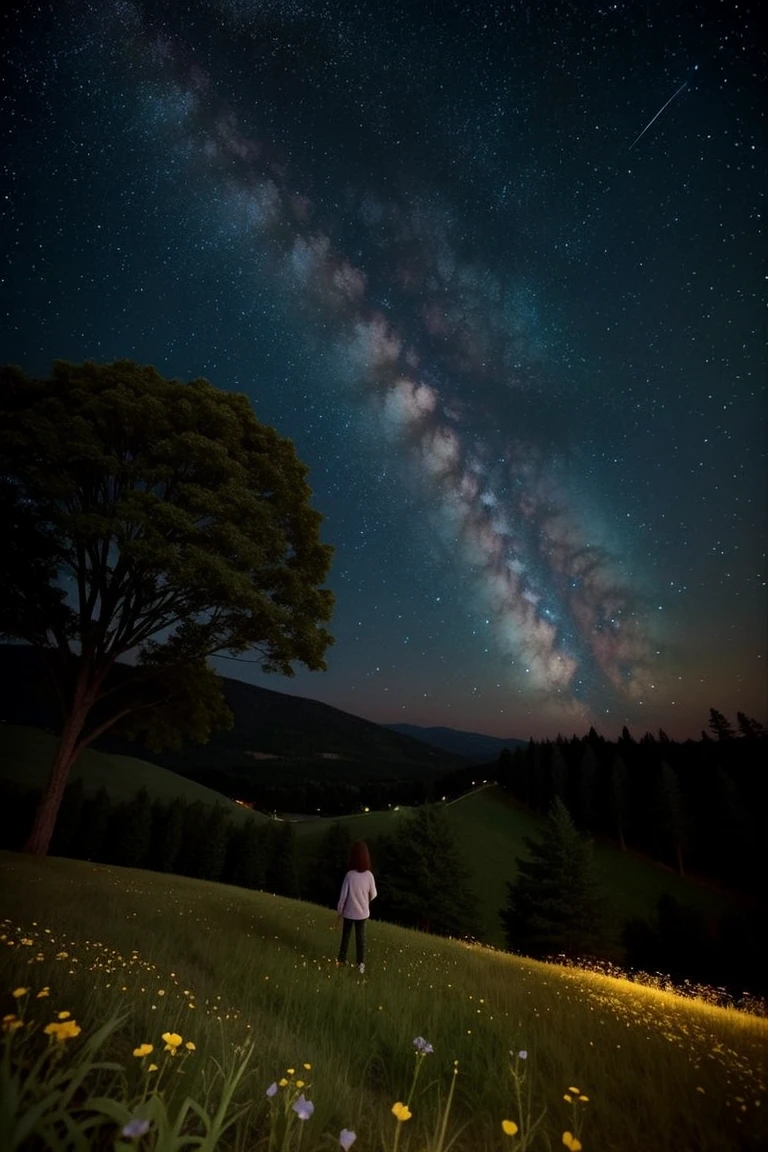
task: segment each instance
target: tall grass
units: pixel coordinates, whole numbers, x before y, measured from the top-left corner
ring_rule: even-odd
[[[5,996],[3,1016],[24,1015],[25,1027],[5,1036],[11,1044],[53,1044],[41,1030],[64,1010],[82,1031],[61,1044],[62,1069],[111,1021],[94,1059],[112,1067],[92,1075],[129,1110],[113,1112],[111,1133],[121,1141],[119,1118],[147,1097],[148,1057],[132,1055],[146,1044],[166,1060],[162,1098],[169,1126],[188,1099],[214,1112],[236,1073],[228,1127],[217,1141],[220,1148],[274,1148],[276,1110],[303,1095],[314,1107],[306,1121],[291,1109],[287,1148],[300,1139],[303,1152],[339,1146],[339,1134],[356,1132],[355,1152],[391,1149],[397,1139],[399,1152],[563,1147],[563,1133],[585,1150],[686,1149],[717,1152],[767,1146],[764,1061],[768,1047],[768,1022],[581,970],[542,964],[371,922],[366,975],[335,967],[335,915],[312,905],[203,882],[64,860],[41,860],[5,854],[0,857],[0,986]],[[135,1139],[149,1149],[160,1124],[156,1116],[151,1131]],[[413,1048],[414,1037],[424,1037],[435,1051],[424,1055]],[[165,1051],[164,1033],[179,1037],[175,1058]],[[395,1119],[393,1104],[407,1105],[408,1119]],[[420,1073],[410,1103],[407,1095],[417,1066]],[[22,999],[10,994],[28,987]]]

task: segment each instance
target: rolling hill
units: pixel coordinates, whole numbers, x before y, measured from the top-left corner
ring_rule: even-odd
[[[265,823],[268,817],[237,804],[225,796],[198,783],[142,759],[86,749],[80,757],[72,772],[71,781],[81,780],[86,794],[96,793],[103,786],[114,801],[129,801],[144,787],[151,799],[166,802],[179,799],[190,803],[199,802],[209,807],[219,806],[224,808],[232,818],[242,822],[245,818]],[[40,730],[9,724],[0,724],[0,779],[31,787],[41,787],[45,782],[55,749],[56,737]]]
[[[283,776],[311,771],[314,776],[325,779],[430,779],[467,764],[464,758],[319,702],[262,688],[235,679],[223,678],[223,692],[235,719],[231,731],[215,733],[206,746],[189,742],[178,752],[153,753],[108,735],[97,743],[99,750],[136,756],[188,776],[234,772],[255,775],[279,771]],[[29,647],[18,645],[0,645],[0,720],[55,731],[60,720],[58,706],[42,657]],[[119,665],[119,675],[130,675],[129,666]]]
[[[401,723],[386,726],[391,730],[416,739],[447,752],[464,757],[474,763],[486,763],[496,760],[503,749],[513,750],[518,747],[526,747],[528,741],[516,738],[503,738],[491,736],[481,733],[459,730],[448,727],[425,727]]]

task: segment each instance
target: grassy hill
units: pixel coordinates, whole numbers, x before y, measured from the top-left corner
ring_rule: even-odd
[[[268,817],[238,805],[221,794],[154,764],[132,757],[105,753],[87,749],[81,756],[73,770],[71,780],[82,780],[85,793],[94,793],[104,786],[114,801],[130,800],[144,787],[152,799],[165,802],[179,798],[190,803],[197,801],[208,806],[218,805],[227,809],[238,822],[246,818],[265,822]],[[39,730],[8,724],[0,724],[0,778],[32,787],[40,787],[45,783],[56,745],[55,737]]]
[[[515,857],[525,854],[524,838],[535,836],[543,821],[519,806],[495,785],[475,791],[446,805],[478,903],[487,942],[498,947],[505,945],[497,913],[507,900],[507,882],[516,876]],[[623,853],[610,845],[596,845],[598,868],[604,892],[618,921],[651,916],[661,895],[672,895],[683,905],[710,916],[723,912],[729,897],[710,887],[676,875],[673,871],[632,853]],[[82,779],[86,792],[94,792],[104,785],[114,800],[129,800],[144,786],[152,798],[165,801],[177,798],[226,807],[237,821],[248,818],[263,822],[267,817],[235,804],[224,796],[189,779],[141,759],[87,750],[73,771],[73,779]],[[0,778],[37,786],[44,783],[54,750],[55,737],[37,730],[6,724],[0,726]],[[401,807],[340,817],[339,821],[349,827],[352,837],[370,840],[391,830],[396,822],[406,818],[412,809]],[[320,818],[296,823],[300,871],[305,875],[313,865],[318,842],[334,820]]]
[[[577,1133],[585,1152],[640,1152],[687,1149],[699,1152],[756,1152],[768,1143],[764,1061],[768,1045],[768,1021],[583,971],[546,965],[370,922],[367,975],[334,968],[334,916],[312,905],[187,879],[61,860],[0,854],[0,981],[7,1013],[18,1014],[27,1025],[2,1037],[12,1062],[30,1059],[46,1039],[34,1031],[66,1011],[82,1033],[61,1043],[60,1071],[79,1063],[86,1089],[78,1094],[79,1119],[110,1113],[82,1146],[111,1148],[124,1118],[144,1116],[146,1084],[156,1086],[174,1121],[187,1096],[212,1113],[223,1088],[214,1060],[226,1076],[242,1066],[232,1105],[241,1112],[217,1149],[266,1148],[270,1129],[268,1085],[275,1084],[274,1113],[301,1090],[315,1108],[301,1129],[303,1152],[337,1147],[341,1128],[356,1132],[355,1152],[391,1151],[396,1132],[392,1103],[407,1100],[415,1064],[412,1040],[422,1035],[434,1046],[410,1103],[412,1118],[402,1125],[400,1152],[437,1152],[436,1130],[456,1068],[455,1088],[446,1136],[455,1152],[521,1148],[522,1133],[531,1152],[563,1147],[563,1132]],[[44,1118],[61,1106],[61,1089],[34,1094],[27,1078],[18,1107],[8,1095],[5,1116],[31,1115],[33,1097]],[[124,1066],[124,1080],[86,1065],[96,1057]],[[89,1057],[97,1033],[119,1012],[124,1018]],[[178,1032],[177,1059],[164,1052],[163,1032]],[[515,1138],[502,1132],[502,1119],[519,1125]],[[149,1057],[133,1055],[140,1044],[154,1045]],[[154,1123],[141,1147],[153,1147]]]
[[[455,829],[465,864],[469,871],[489,943],[500,946],[504,943],[497,912],[507,900],[507,883],[516,876],[515,856],[526,855],[524,837],[535,837],[542,824],[542,819],[524,810],[495,785],[471,793],[446,805],[449,818]],[[685,878],[643,857],[606,845],[596,845],[596,856],[602,886],[614,914],[621,920],[651,916],[660,896],[671,894],[682,904],[707,914],[722,911],[728,898],[715,889]],[[371,839],[390,830],[395,821],[404,819],[410,810],[401,808],[384,812],[363,813],[341,818],[340,823],[347,825],[353,838]],[[297,825],[299,852],[306,863],[310,860],[318,841],[333,820],[315,820]]]

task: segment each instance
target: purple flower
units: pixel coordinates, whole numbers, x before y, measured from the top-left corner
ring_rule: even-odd
[[[271,1098],[275,1096],[278,1090],[278,1086],[276,1082],[274,1082],[267,1088],[266,1093],[267,1097]]]
[[[423,1055],[432,1054],[434,1050],[432,1045],[421,1036],[417,1036],[413,1041],[413,1046],[417,1051]]]
[[[349,1150],[357,1138],[354,1132],[345,1128],[341,1132],[339,1136],[339,1143],[344,1152],[349,1152]]]
[[[518,1052],[518,1055],[519,1059],[526,1060],[528,1056],[528,1054],[527,1050],[522,1050]]]
[[[292,1108],[296,1113],[299,1119],[304,1121],[310,1118],[314,1111],[314,1104],[306,1099],[302,1093],[297,1100],[293,1103]]]
[[[149,1130],[150,1126],[150,1121],[141,1119],[137,1117],[133,1117],[126,1125],[124,1125],[121,1131],[122,1136],[129,1139],[138,1139],[145,1135]]]

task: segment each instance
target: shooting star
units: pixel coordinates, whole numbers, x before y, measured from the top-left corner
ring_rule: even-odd
[[[688,81],[685,81],[667,101],[646,125],[630,146],[628,150],[632,150],[649,129],[675,99],[688,85]]]

